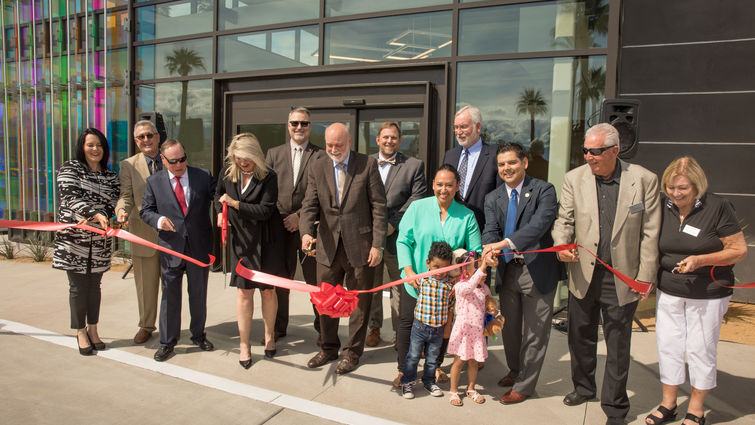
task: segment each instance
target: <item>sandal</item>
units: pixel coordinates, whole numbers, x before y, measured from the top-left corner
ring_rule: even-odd
[[[459,407],[463,406],[463,402],[458,393],[456,392],[452,392],[450,396],[450,397],[449,401],[451,405]]]
[[[659,425],[671,421],[675,420],[677,416],[677,409],[676,405],[673,409],[668,409],[662,405],[660,405],[656,410],[662,414],[662,417],[656,416],[652,413],[645,418],[645,423],[652,425]]]
[[[685,420],[690,420],[700,425],[704,425],[705,423],[705,417],[703,416],[699,417],[693,414],[689,413],[687,413],[685,417]]]
[[[475,390],[469,390],[466,392],[466,396],[472,399],[475,403],[480,404],[481,404],[485,403],[486,399],[479,393]]]
[[[437,368],[436,373],[436,383],[445,383],[449,381],[449,378],[447,374],[442,370]]]

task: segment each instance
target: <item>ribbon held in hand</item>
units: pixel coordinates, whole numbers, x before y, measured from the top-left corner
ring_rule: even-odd
[[[222,246],[225,247],[227,246],[227,239],[228,219],[227,202],[223,202],[222,205],[221,229],[221,234]]]

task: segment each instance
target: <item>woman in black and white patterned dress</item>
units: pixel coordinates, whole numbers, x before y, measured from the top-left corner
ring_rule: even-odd
[[[103,273],[111,268],[111,242],[108,238],[83,229],[69,228],[57,232],[53,260],[53,268],[66,270],[69,282],[69,299],[71,314],[71,328],[77,330],[79,351],[83,355],[91,355],[94,349],[102,350],[106,347],[97,333],[101,296],[100,286]],[[57,174],[57,188],[60,203],[58,221],[62,223],[88,223],[96,227],[107,228],[108,218],[113,215],[120,188],[119,180],[116,173],[108,168],[109,150],[106,138],[98,129],[88,128],[79,135],[73,159],[63,164]]]

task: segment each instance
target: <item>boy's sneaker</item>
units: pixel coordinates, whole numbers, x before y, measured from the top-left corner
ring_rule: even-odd
[[[434,384],[426,385],[424,386],[427,391],[431,393],[429,394],[434,397],[440,397],[444,396],[442,391],[437,384],[433,383]]]
[[[415,396],[413,390],[413,383],[408,383],[406,384],[402,384],[401,387],[402,396],[406,399],[413,399]]]

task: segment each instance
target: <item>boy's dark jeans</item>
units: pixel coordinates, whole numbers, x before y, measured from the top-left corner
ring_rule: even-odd
[[[406,358],[401,384],[414,383],[417,377],[417,368],[423,349],[425,353],[425,360],[422,381],[425,387],[435,383],[435,372],[438,365],[438,361],[439,354],[443,340],[443,326],[435,327],[428,326],[416,319],[414,319],[412,326],[409,351]]]

